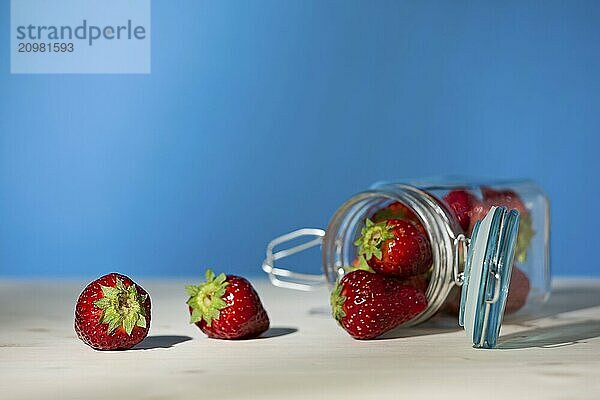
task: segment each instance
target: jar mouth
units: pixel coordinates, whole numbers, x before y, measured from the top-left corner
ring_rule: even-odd
[[[342,204],[331,219],[323,239],[322,252],[323,271],[330,285],[345,274],[345,267],[352,265],[357,256],[357,249],[354,243],[358,237],[366,219],[372,217],[375,212],[394,202],[401,202],[416,214],[426,231],[431,244],[432,258],[431,277],[425,294],[428,300],[428,306],[421,314],[401,325],[410,326],[423,322],[437,313],[443,305],[454,284],[454,260],[456,232],[460,232],[457,222],[450,216],[448,211],[430,194],[411,186],[396,184],[385,184],[357,194]]]

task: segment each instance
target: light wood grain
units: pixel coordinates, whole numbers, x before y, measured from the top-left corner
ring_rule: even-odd
[[[453,318],[439,317],[420,327],[394,332],[386,340],[354,341],[329,317],[328,292],[304,293],[275,288],[260,279],[256,284],[271,318],[273,328],[265,338],[238,342],[207,339],[196,327],[189,325],[185,301],[184,281],[162,281],[137,279],[151,294],[153,305],[152,329],[148,338],[135,350],[116,352],[100,352],[92,350],[77,339],[72,327],[74,302],[85,283],[57,281],[0,281],[0,398],[10,400],[47,398],[84,399],[120,398],[125,399],[379,399],[390,398],[423,399],[442,398],[519,399],[600,399],[600,280],[558,280],[553,296],[537,320],[522,318],[503,327],[500,348],[492,351],[472,349]]]

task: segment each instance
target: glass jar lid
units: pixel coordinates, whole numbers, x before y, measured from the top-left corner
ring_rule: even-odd
[[[464,327],[468,338],[472,341],[474,347],[487,348],[495,348],[497,341],[504,312],[512,270],[518,230],[519,212],[515,210],[508,211],[507,208],[493,206],[483,220],[477,222],[474,228],[467,256],[462,289],[459,318],[459,324]]]

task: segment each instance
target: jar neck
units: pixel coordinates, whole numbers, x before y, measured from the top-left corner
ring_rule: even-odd
[[[455,238],[461,232],[457,222],[444,207],[430,194],[412,186],[397,184],[382,184],[368,191],[362,192],[352,197],[339,208],[332,218],[326,231],[322,245],[323,269],[329,282],[333,283],[345,273],[344,267],[351,265],[356,256],[356,248],[353,244],[358,236],[366,218],[370,217],[378,210],[393,202],[399,201],[413,210],[419,218],[429,237],[431,245],[433,265],[430,281],[426,293],[428,300],[428,306],[421,314],[402,325],[408,326],[420,323],[430,318],[440,310],[454,285]]]

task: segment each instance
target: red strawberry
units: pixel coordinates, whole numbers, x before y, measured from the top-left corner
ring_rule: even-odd
[[[367,263],[363,255],[358,255],[353,261],[350,266],[343,267],[346,273],[356,270],[364,270],[368,272],[374,272],[370,266]]]
[[[143,340],[146,336],[150,327],[151,313],[151,302],[148,293],[140,286],[136,284],[128,277],[117,273],[110,273],[88,284],[78,298],[75,311],[75,330],[79,338],[94,349],[103,350],[129,349]]]
[[[509,209],[515,209],[519,211],[522,220],[528,213],[528,212],[524,204],[518,195],[513,190],[497,190],[487,187],[482,187],[481,190],[483,197],[483,201],[475,203],[471,209],[470,214],[471,218],[469,231],[471,232],[476,222],[483,219],[488,213],[492,206],[504,206]]]
[[[375,224],[367,218],[365,227],[361,230],[361,235],[354,244],[359,247],[359,254],[365,257],[369,266],[376,272],[403,278],[423,273],[431,266],[432,258],[431,246],[428,237],[411,223],[407,221],[395,219],[386,220]]]
[[[511,190],[506,189],[504,190],[495,190],[491,188],[487,187],[482,187],[481,190],[483,197],[484,202],[489,206],[504,206],[509,209],[514,209],[518,210],[522,215],[528,212],[523,202],[517,193]]]
[[[483,202],[478,202],[474,206],[469,213],[469,217],[470,221],[468,229],[465,233],[469,236],[472,234],[475,224],[479,221],[483,220],[489,211],[491,206]]]
[[[215,276],[212,270],[208,269],[205,274],[206,281],[197,286],[192,285],[185,287],[190,297],[187,302],[191,316],[190,323],[194,323],[205,333],[210,337],[221,339],[245,339],[257,337],[269,328],[269,319],[257,293],[248,280],[239,276],[222,274]]]
[[[379,222],[390,219],[396,219],[409,220],[415,222],[419,222],[419,219],[415,213],[407,206],[400,202],[393,202],[384,208],[380,209],[374,214],[372,218],[373,222]]]
[[[427,300],[423,292],[410,286],[405,285],[396,279],[362,270],[357,270],[347,274],[335,286],[331,296],[332,315],[348,333],[355,339],[372,339],[399,325],[413,318],[424,310],[427,306]]]
[[[418,228],[423,235],[427,235],[426,231],[423,225],[417,215],[414,211],[404,204],[400,202],[395,202],[382,209],[376,212],[371,219],[375,223],[384,221],[385,220],[394,219],[405,220],[410,222]]]
[[[480,201],[472,194],[466,190],[458,189],[448,193],[443,199],[453,213],[465,233],[469,229],[470,223],[470,215],[471,211]]]
[[[519,195],[515,192],[509,189],[495,190],[488,187],[482,187],[481,189],[483,196],[483,204],[481,213],[474,211],[472,212],[478,214],[481,220],[492,206],[504,206],[509,209],[516,209],[520,212],[519,229],[515,254],[515,260],[520,263],[526,262],[528,249],[535,233],[531,216]],[[473,226],[476,220],[472,221]]]
[[[400,281],[406,285],[411,286],[420,290],[425,293],[428,287],[429,283],[429,279],[428,274],[422,274],[409,277]],[[373,269],[368,265],[363,256],[358,256],[352,263],[351,267],[345,267],[344,269],[346,273],[348,273],[357,270],[363,270],[369,272],[374,273]]]
[[[510,314],[515,312],[522,308],[525,304],[530,290],[530,283],[528,278],[523,271],[515,266],[513,266],[505,309],[505,313]]]
[[[454,286],[449,293],[445,301],[443,310],[449,314],[458,316],[460,307],[461,295],[461,290],[458,286]]]
[[[530,285],[529,280],[523,271],[515,266],[513,266],[511,281],[509,287],[505,309],[505,314],[510,314],[516,312],[525,305],[530,289]],[[444,310],[449,313],[458,315],[460,306],[461,294],[459,287],[454,287],[448,296],[446,301]]]
[[[420,275],[416,275],[408,278],[401,281],[401,283],[415,288],[418,289],[424,293],[426,292],[429,282],[427,278],[423,275],[422,274]]]

